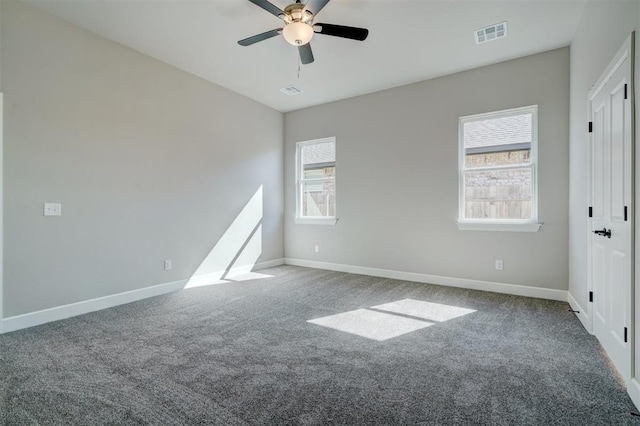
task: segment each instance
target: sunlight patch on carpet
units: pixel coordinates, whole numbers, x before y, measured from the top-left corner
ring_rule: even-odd
[[[307,322],[318,325],[353,334],[378,341],[382,341],[418,330],[433,325],[433,323],[365,309],[360,309],[343,313],[307,321]]]
[[[442,322],[476,312],[475,310],[454,306],[409,299],[402,300],[372,307],[371,309],[375,309],[395,313],[406,315],[436,322]]]
[[[226,278],[230,281],[240,282],[255,280],[267,278],[273,278],[274,276],[272,275],[255,272],[250,272],[248,273]]]
[[[396,337],[456,318],[475,312],[475,310],[454,306],[410,299],[401,300],[371,307],[367,309],[360,309],[307,321],[306,322],[371,339],[381,341]]]

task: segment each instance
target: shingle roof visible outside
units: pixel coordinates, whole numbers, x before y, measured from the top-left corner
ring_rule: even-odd
[[[323,142],[321,143],[304,146],[302,150],[302,164],[309,165],[309,164],[326,163],[335,162],[336,155],[335,154],[335,142]]]
[[[532,113],[526,113],[517,115],[467,122],[463,124],[464,134],[464,144],[465,148],[472,148],[501,145],[524,143],[530,143],[532,140]]]

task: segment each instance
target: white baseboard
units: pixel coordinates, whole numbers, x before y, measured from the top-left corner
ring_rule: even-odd
[[[567,301],[573,310],[580,311],[575,314],[581,322],[585,329],[592,335],[591,324],[590,326],[589,316],[586,310],[581,307],[575,299],[570,292],[567,292]]]
[[[6,318],[0,320],[0,334],[14,331],[43,324],[116,306],[137,301],[143,299],[182,290],[185,286],[188,280],[184,279],[120,293],[42,310]],[[279,258],[274,260],[262,262],[252,266],[252,270],[258,270],[278,266],[284,264],[284,258]],[[241,269],[230,271],[239,273],[245,270]]]
[[[632,378],[628,383],[627,390],[630,397],[636,408],[640,410],[640,383],[635,379],[637,378]]]
[[[254,271],[284,265],[285,263],[285,259],[283,258],[279,258],[270,261],[266,261],[255,264],[252,269]]]
[[[402,280],[440,285],[508,294],[567,302],[567,291],[501,283],[423,274],[399,271],[357,266],[289,258],[285,258],[285,264],[291,265],[358,274]]]
[[[272,267],[279,266],[284,264],[284,258],[279,258],[274,260],[262,262],[251,265],[238,266],[228,270],[202,273],[198,275],[194,275],[187,280],[185,288],[192,288],[212,285],[226,283],[228,279],[247,274],[251,272]]]
[[[5,333],[39,325],[116,306],[132,302],[151,297],[174,292],[180,290],[184,287],[186,280],[180,280],[111,295],[42,310],[2,319],[3,331]]]

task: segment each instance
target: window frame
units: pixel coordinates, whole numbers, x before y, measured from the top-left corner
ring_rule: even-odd
[[[457,225],[460,230],[493,231],[504,231],[537,232],[542,224],[538,222],[538,105],[521,107],[459,117],[458,124],[458,216]],[[530,167],[532,175],[531,219],[465,219],[465,172],[472,170],[487,171],[503,170]],[[466,168],[465,163],[464,128],[466,123],[523,114],[524,113],[532,113],[532,137],[530,151],[531,166],[513,165],[492,166],[482,167]]]
[[[337,221],[337,150],[336,137],[325,137],[325,138],[296,142],[295,165],[295,224],[326,225],[335,225]],[[320,181],[333,180],[336,187],[336,201],[334,199],[336,216],[302,216],[302,198],[303,184],[306,182]],[[335,172],[333,177],[327,178],[305,179],[302,173],[302,148],[312,145],[324,143],[332,142],[336,148],[336,161],[334,162]]]

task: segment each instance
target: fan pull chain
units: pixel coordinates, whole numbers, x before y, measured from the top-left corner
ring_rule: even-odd
[[[301,63],[300,57],[298,57],[298,68],[297,79],[300,80]]]

